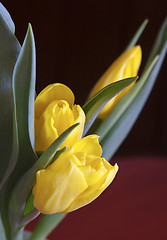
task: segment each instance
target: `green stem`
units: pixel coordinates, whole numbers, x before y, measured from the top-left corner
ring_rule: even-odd
[[[6,240],[5,232],[2,222],[1,217],[0,220],[0,239],[2,240]]]
[[[57,214],[47,215],[43,215],[34,231],[29,239],[30,240],[44,240],[52,231],[63,219],[66,215],[65,213],[55,213]]]
[[[16,240],[23,240],[23,238],[24,228],[23,228],[11,239]]]

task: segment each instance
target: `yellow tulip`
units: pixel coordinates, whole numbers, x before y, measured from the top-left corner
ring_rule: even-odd
[[[69,147],[73,145],[73,143],[80,139],[81,139],[83,131],[85,120],[85,115],[82,109],[79,105],[74,105],[74,95],[72,91],[68,87],[64,85],[59,83],[55,83],[48,86],[38,95],[35,101],[35,147],[36,151],[45,151],[58,137],[60,135],[71,126],[76,123],[80,123],[80,125],[76,127],[66,139],[61,147],[67,146]]]
[[[91,97],[99,91],[106,86],[110,84],[118,81],[125,78],[133,77],[137,76],[139,68],[140,67],[142,54],[140,46],[136,46],[124,52],[108,69],[102,76],[95,85],[92,90],[89,97]],[[108,102],[101,111],[98,116],[99,118],[104,119],[114,107],[120,100],[130,89],[134,84],[131,84],[130,86],[126,88]]]
[[[33,203],[36,208],[42,213],[47,214],[51,214],[59,212],[70,212],[75,210],[91,202],[99,196],[108,186],[113,180],[118,170],[118,165],[116,164],[113,166],[109,163],[103,158],[101,158],[102,150],[100,145],[98,141],[98,135],[90,135],[78,141],[69,149],[64,152],[49,166],[45,169],[41,170],[36,173],[36,182],[33,188],[34,201]]]

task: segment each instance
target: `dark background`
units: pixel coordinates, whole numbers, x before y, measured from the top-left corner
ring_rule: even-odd
[[[37,92],[41,91],[44,87],[50,83],[59,82],[64,83],[72,89],[76,97],[76,103],[82,105],[90,89],[107,68],[120,54],[124,49],[139,26],[147,17],[149,20],[147,27],[139,41],[143,52],[143,59],[139,75],[144,65],[159,28],[165,17],[167,12],[167,2],[160,0],[145,1],[123,0],[112,1],[106,0],[72,0],[68,1],[62,0],[35,1],[31,0],[3,0],[2,3],[9,11],[15,23],[16,29],[16,35],[22,45],[29,21],[32,25],[36,41],[37,61]],[[167,138],[167,103],[166,92],[167,84],[166,61],[165,61],[152,93],[139,118],[128,137],[118,151],[116,156],[135,155],[167,155],[167,150],[166,146]]]

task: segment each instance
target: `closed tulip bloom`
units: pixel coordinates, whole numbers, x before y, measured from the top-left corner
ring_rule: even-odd
[[[95,85],[92,90],[89,97],[91,97],[99,91],[106,86],[110,84],[118,81],[125,78],[128,78],[137,76],[139,68],[141,63],[141,59],[142,55],[140,46],[136,46],[126,51],[112,64]],[[120,100],[130,89],[134,84],[131,84],[130,86],[126,88],[108,102],[101,111],[98,116],[99,118],[104,119],[114,107]]]
[[[33,189],[34,201],[34,206],[42,213],[47,214],[51,214],[59,212],[70,212],[75,210],[91,202],[99,196],[108,186],[113,180],[118,170],[117,163],[113,166],[109,163],[103,158],[101,158],[102,150],[100,145],[98,141],[98,135],[90,135],[85,137],[77,142],[69,149],[64,152],[49,166],[45,169],[41,170],[36,173],[36,182]]]
[[[74,105],[74,95],[72,91],[68,87],[64,85],[59,83],[55,83],[48,86],[38,95],[35,101],[35,147],[36,151],[45,151],[58,137],[60,135],[71,126],[76,123],[80,123],[80,125],[76,127],[64,142],[61,148],[65,146],[71,147],[73,143],[80,139],[81,139],[83,131],[85,120],[85,115],[82,109],[79,105]]]

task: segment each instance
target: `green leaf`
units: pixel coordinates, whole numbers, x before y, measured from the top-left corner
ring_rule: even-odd
[[[29,23],[27,34],[20,53],[17,61],[15,67],[13,75],[14,93],[16,104],[16,114],[17,118],[18,130],[19,144],[20,148],[24,148],[24,152],[27,147],[30,152],[32,147],[34,150],[34,112],[35,90],[36,68],[36,58],[34,38],[31,26]]]
[[[0,212],[1,218],[5,232],[9,237],[10,229],[8,219],[8,211],[7,213],[8,205],[5,198],[6,192],[4,186],[8,178],[12,172],[16,164],[18,155],[18,150],[17,127],[15,117],[13,91],[12,81],[13,71],[18,55],[20,51],[20,45],[14,35],[14,25],[6,9],[0,4],[0,110],[1,114],[0,123],[0,158],[1,162],[0,173]]]
[[[159,72],[167,50],[167,45],[165,45],[160,56],[158,61],[152,71],[152,66],[154,66],[153,62],[144,74],[143,74],[141,78],[137,83],[120,102],[116,107],[113,112],[109,117],[111,119],[113,115],[115,118],[115,121],[114,119],[115,124],[112,123],[112,127],[108,130],[106,135],[101,139],[100,138],[100,143],[103,149],[103,158],[104,156],[107,160],[111,160],[110,159],[116,151],[120,145],[126,137],[133,126],[143,107],[151,91],[157,76]],[[100,130],[101,131],[97,130],[96,134],[98,134],[103,131],[102,130],[102,125]],[[123,110],[124,106],[126,108]]]
[[[145,19],[144,21],[136,32],[135,34],[128,45],[125,50],[127,50],[133,47],[137,42],[144,30],[148,22],[148,19]]]
[[[152,50],[148,59],[145,69],[147,69],[147,68],[156,56],[159,55],[167,40],[167,17],[166,17],[158,33],[152,48]]]
[[[108,101],[121,91],[132,83],[138,78],[136,77],[132,77],[134,78],[129,78],[119,81],[118,81],[107,86],[94,95],[83,107],[83,109],[86,115],[86,119],[84,131],[83,135],[85,135],[95,120],[98,114]]]
[[[76,127],[80,124],[77,123],[69,128],[57,138],[41,156],[34,164],[24,175],[22,178],[15,187],[10,200],[10,212],[11,216],[10,217],[12,222],[15,222],[15,228],[18,229],[23,225],[27,223],[34,218],[34,215],[30,213],[29,216],[27,214],[24,218],[23,215],[25,214],[24,210],[26,201],[33,185],[35,181],[35,177],[36,173],[38,170],[46,168],[51,162],[57,151],[62,144],[75,127]],[[33,206],[29,206],[33,203],[29,201],[28,200],[29,207],[28,205],[28,209],[33,209]],[[38,213],[34,211],[35,216]]]
[[[24,215],[23,213],[24,216],[28,214],[32,211],[33,211],[34,208],[33,203],[34,197],[32,193],[32,191],[31,191],[27,199],[26,204],[24,211]]]
[[[41,169],[45,168],[50,164],[52,160],[59,148],[68,136],[74,129],[75,128],[80,124],[78,123],[76,123],[61,134],[49,147],[41,156],[38,160],[34,165],[33,167],[35,172]],[[60,151],[64,151],[64,147],[63,149]]]
[[[10,15],[4,6],[0,3],[0,14],[1,16],[4,20],[13,34],[14,34],[15,30],[15,26],[12,20]]]
[[[10,19],[7,20],[8,13],[1,4],[0,7],[0,110],[1,114],[0,123],[0,157],[1,161],[0,174],[0,190],[8,177],[11,173],[15,165],[17,158],[18,147],[17,142],[17,128],[16,123],[13,119],[14,112],[13,111],[14,102],[13,97],[12,80],[13,70],[20,50],[20,46],[14,35],[6,22],[10,22]]]
[[[22,216],[20,212],[22,211],[16,201],[9,211],[10,213],[9,215],[8,212],[10,197],[13,189],[17,182],[30,167],[36,162],[37,158],[35,153],[33,149],[33,139],[34,135],[33,131],[34,125],[34,107],[35,85],[35,47],[33,35],[32,31],[31,26],[29,26],[26,37],[16,62],[13,73],[13,85],[14,109],[15,117],[17,124],[18,137],[19,147],[19,151],[16,165],[12,173],[5,184],[2,190],[1,199],[1,211],[3,211],[3,221],[6,227],[6,233],[8,237],[10,236],[9,221],[12,228],[12,232],[16,232],[17,224],[15,226],[11,216],[17,212],[17,218],[21,218]],[[8,215],[10,216],[8,220]]]

